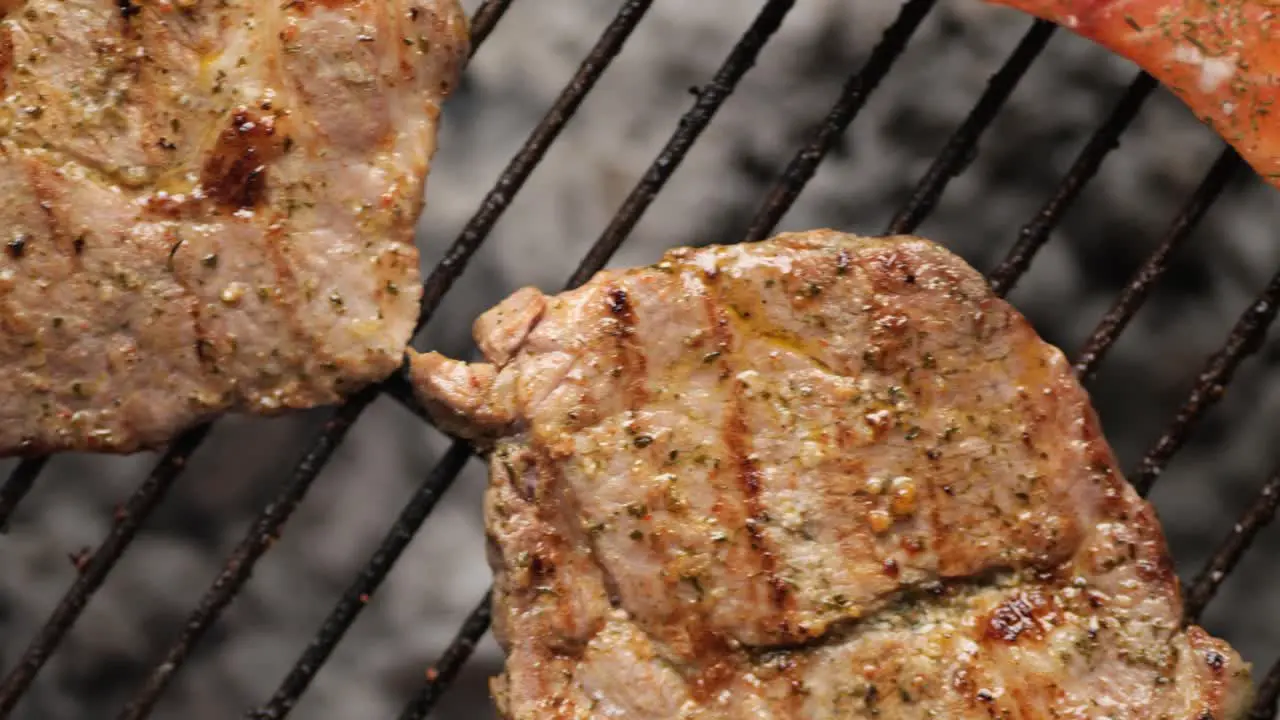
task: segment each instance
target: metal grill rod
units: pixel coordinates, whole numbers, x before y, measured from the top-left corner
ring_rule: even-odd
[[[436,285],[429,283],[423,295],[420,319],[416,329],[420,331],[433,314],[456,278],[460,276],[470,258],[487,237],[579,107],[617,55],[652,4],[652,0],[628,0],[606,28],[588,55],[548,112],[504,170],[483,200],[480,207],[432,274],[447,273],[450,281]]]
[[[1033,258],[1049,239],[1052,232],[1089,182],[1093,179],[1106,157],[1118,146],[1120,137],[1130,125],[1157,84],[1153,78],[1145,73],[1139,73],[1104,122],[1096,130],[1077,157],[1055,193],[1031,222],[1021,228],[1019,238],[1004,259],[988,276],[991,286],[998,296],[1005,297],[1029,268]]]
[[[807,146],[797,153],[772,187],[746,231],[745,242],[759,241],[767,238],[815,173],[819,164],[856,117],[868,99],[905,49],[908,42],[937,0],[909,0],[886,31],[862,68],[847,80],[836,103],[816,130]]]
[[[184,434],[172,445],[139,488],[116,514],[108,536],[88,559],[79,574],[15,666],[0,684],[0,717],[7,717],[25,692],[126,549],[149,514],[164,498],[189,458],[208,432],[207,425]]]
[[[1133,483],[1143,496],[1148,493],[1169,461],[1184,445],[1191,431],[1207,411],[1219,401],[1242,361],[1257,351],[1275,318],[1280,300],[1280,271],[1277,271],[1263,291],[1239,318],[1223,346],[1209,358],[1189,396],[1179,410],[1173,422],[1145,456],[1136,472],[1130,475]]]
[[[515,0],[485,0],[476,10],[469,22],[469,30],[471,50],[473,56],[476,49],[484,43]]]
[[[9,520],[17,506],[31,489],[37,477],[48,461],[48,457],[21,460],[0,490],[0,534],[7,532]]]
[[[472,611],[436,664],[426,672],[426,683],[406,706],[400,715],[398,720],[421,720],[427,716],[451,685],[489,628],[491,621],[492,589],[490,589]]]
[[[1191,584],[1185,598],[1184,618],[1186,623],[1195,623],[1216,593],[1221,584],[1236,566],[1259,533],[1274,520],[1277,509],[1280,505],[1280,468],[1277,468],[1259,492],[1255,500],[1219,546],[1211,559]]]
[[[376,551],[324,621],[316,635],[267,704],[248,715],[257,720],[278,720],[288,715],[359,614],[367,604],[445,492],[451,487],[472,454],[471,448],[463,441],[454,441],[406,506]]]
[[[1074,364],[1075,371],[1084,381],[1093,377],[1098,365],[1142,305],[1156,282],[1168,269],[1173,252],[1183,244],[1231,179],[1243,169],[1244,164],[1236,153],[1228,146],[1220,155],[1192,195],[1184,204],[1158,247],[1144,262],[1087,342]]]
[[[631,232],[658,193],[678,168],[693,145],[742,78],[754,65],[763,46],[776,31],[794,4],[794,0],[769,0],[734,47],[711,81],[701,89],[693,108],[682,117],[674,133],[636,186],[628,196],[605,230],[595,242],[566,284],[566,289],[571,289],[585,282],[604,265]]]
[[[888,228],[888,234],[901,234],[913,232],[935,208],[949,182],[961,172],[976,155],[976,145],[982,135],[1004,106],[1019,82],[1050,40],[1057,26],[1044,20],[1036,20],[1004,64],[990,80],[987,89],[929,168],[906,205],[891,221]]]
[[[711,82],[703,89],[693,107],[679,121],[675,132],[568,281],[566,290],[578,286],[603,266],[625,239],[657,194],[678,168],[689,150],[745,74],[754,64],[765,43],[775,33],[794,4],[794,0],[770,0],[734,48]],[[435,499],[453,483],[471,452],[464,442],[456,441],[447,454],[432,471],[427,482],[406,508],[378,550],[326,620],[320,632],[268,704],[256,713],[259,718],[282,718],[287,714],[356,617],[371,594],[381,583],[400,554],[434,507]],[[424,495],[433,498],[428,505],[423,500]]]
[[[326,425],[295,469],[292,479],[261,513],[200,602],[162,662],[155,666],[140,690],[118,715],[119,720],[136,720],[147,717],[176,672],[184,665],[187,656],[246,582],[256,562],[268,548],[356,420],[377,396],[381,388],[370,386],[348,399]],[[423,292],[423,303],[432,311],[458,276],[523,182],[612,60],[650,6],[653,0],[629,0],[606,30],[582,68],[522,150],[502,176],[480,210],[431,275]],[[417,325],[418,329],[428,320],[431,312],[424,312]]]

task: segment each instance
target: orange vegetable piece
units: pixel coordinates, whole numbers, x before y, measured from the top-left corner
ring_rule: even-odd
[[[1280,0],[987,0],[994,3],[1010,6],[1067,28],[1136,63],[1185,102],[1201,120],[1216,130],[1254,169],[1272,184],[1280,187],[1280,108],[1275,106],[1280,93]]]

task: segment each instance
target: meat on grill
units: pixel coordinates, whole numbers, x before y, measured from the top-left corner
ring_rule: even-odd
[[[1273,39],[1280,34],[1280,15],[1272,0],[1231,0],[1227,3],[1210,0],[987,0],[994,3],[1011,6],[1063,26],[1132,61],[1176,94],[1200,119],[1222,135],[1257,172],[1274,185],[1280,186],[1280,126],[1273,115],[1280,96],[1280,47]]]
[[[440,422],[490,447],[490,483],[484,508],[495,580],[494,628],[509,657],[492,689],[505,718],[796,719],[1228,720],[1239,717],[1250,693],[1248,668],[1227,644],[1181,622],[1181,595],[1156,515],[1122,479],[1085,394],[1059,351],[1048,345],[962,261],[932,243],[912,237],[873,239],[815,230],[745,246],[674,250],[649,268],[602,272],[580,289],[552,297],[524,288],[477,320],[474,332],[488,363],[466,364],[429,353],[412,357],[415,388]]]
[[[123,452],[162,443],[179,430],[227,409],[265,413],[326,403],[397,368],[417,316],[420,284],[414,238],[441,102],[455,82],[468,44],[465,18],[455,0],[7,0],[0,3],[0,198],[0,388],[0,455],[72,449]]]

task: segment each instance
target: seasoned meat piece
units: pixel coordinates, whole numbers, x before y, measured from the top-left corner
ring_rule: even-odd
[[[61,450],[129,451],[162,443],[180,430],[228,409],[265,413],[329,403],[397,368],[417,316],[420,283],[413,231],[434,146],[440,104],[455,82],[468,45],[465,18],[454,0],[17,0],[0,2],[0,198],[0,309],[0,455]]]
[[[1182,628],[1179,588],[1155,514],[1122,479],[1086,396],[1060,352],[1049,345],[966,264],[936,245],[913,237],[870,239],[817,230],[745,246],[674,250],[650,268],[602,272],[583,287],[552,298],[524,289],[479,319],[475,333],[489,363],[467,365],[433,354],[415,355],[411,366],[420,395],[442,422],[491,448],[491,482],[484,507],[496,584],[494,628],[509,658],[492,688],[504,716],[513,720],[603,718],[720,720],[793,719],[1229,720],[1240,717],[1250,692],[1247,667],[1230,647],[1197,628]]]
[[[1280,95],[1280,44],[1273,40],[1280,32],[1280,20],[1274,0],[989,0],[1015,8],[1063,26],[1137,64],[1176,95],[1203,121],[1228,141],[1251,166],[1271,184],[1280,186],[1280,126],[1271,114]]]

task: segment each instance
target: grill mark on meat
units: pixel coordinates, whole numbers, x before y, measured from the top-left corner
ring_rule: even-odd
[[[633,409],[643,404],[647,398],[645,383],[647,364],[645,355],[635,338],[637,330],[636,317],[626,289],[619,286],[613,286],[606,291],[606,302],[615,324],[607,331],[614,337],[616,350],[616,371],[622,374],[625,384],[628,407]]]
[[[771,589],[770,596],[776,608],[786,610],[790,598],[787,585],[777,574],[777,562],[773,551],[769,548],[761,526],[766,522],[767,516],[760,501],[761,477],[757,463],[747,449],[747,436],[750,431],[745,420],[738,389],[734,389],[724,434],[725,443],[730,457],[736,467],[748,512],[745,527],[750,539],[751,547],[759,554],[762,570],[766,576]]]
[[[182,275],[174,271],[174,259],[185,244],[185,240],[174,232],[170,237],[172,241],[167,266],[174,281],[184,293],[183,301],[185,301],[192,324],[193,332],[195,336],[194,353],[201,367],[211,374],[218,375],[217,360],[213,353],[214,347],[202,316],[200,299],[197,293],[183,281]]]
[[[13,65],[14,52],[14,48],[11,30],[8,26],[0,26],[0,94],[7,90],[8,77]],[[0,8],[0,17],[3,16],[2,8]]]
[[[606,565],[601,561],[597,543],[594,537],[582,531],[581,518],[585,517],[581,502],[571,490],[565,480],[562,467],[541,444],[535,443],[534,449],[537,472],[541,480],[544,472],[552,497],[534,503],[543,519],[553,525],[572,547],[584,547],[592,563],[599,571],[611,606],[617,608],[621,606],[621,593],[619,584]],[[598,624],[589,635],[593,636],[604,626],[605,618],[598,618]],[[572,619],[563,613],[560,618],[567,624]],[[561,603],[561,609],[567,612],[569,607],[568,603]]]
[[[200,179],[200,187],[204,194],[226,209],[232,210],[257,208],[265,201],[268,164],[281,154],[282,149],[276,138],[276,115],[263,114],[246,106],[240,106],[231,113],[229,126],[220,133],[204,164]]]
[[[699,632],[693,641],[694,658],[716,658],[715,662],[701,665],[691,675],[689,686],[689,695],[699,703],[704,703],[718,695],[733,682],[736,674],[733,660],[735,653],[721,636],[708,632]]]
[[[121,17],[128,21],[132,19],[142,12],[142,8],[132,0],[116,0],[116,4],[119,9]]]
[[[761,528],[768,519],[761,502],[761,477],[759,468],[748,447],[749,427],[745,416],[744,395],[739,383],[730,380],[727,391],[728,395],[722,429],[723,443],[731,465],[736,471],[746,515],[743,525],[750,539],[749,546],[758,557],[758,565],[770,588],[770,599],[779,615],[778,625],[785,630],[787,623],[785,611],[795,604],[787,585],[777,573],[777,559]],[[721,380],[729,380],[734,375],[728,358],[732,345],[732,333],[728,310],[719,298],[714,297],[711,284],[718,275],[706,272],[703,296],[718,354],[716,362],[722,368]]]
[[[305,301],[298,276],[294,273],[281,242],[288,236],[284,220],[278,220],[266,234],[263,245],[276,276],[276,291],[273,297],[269,292],[264,301],[290,305],[296,308],[301,307]],[[332,365],[334,361],[333,354],[323,350],[323,344],[310,335],[303,323],[299,312],[284,312],[279,315],[289,330],[289,336],[298,343],[292,347],[300,347],[306,342],[307,354],[314,363]]]
[[[77,270],[83,269],[83,256],[89,232],[83,228],[78,229],[68,226],[66,222],[55,209],[61,197],[57,186],[62,177],[61,172],[36,162],[27,160],[25,164],[32,194],[36,199],[45,219],[48,238],[54,247],[62,249]],[[56,176],[58,180],[52,179],[50,175]]]

